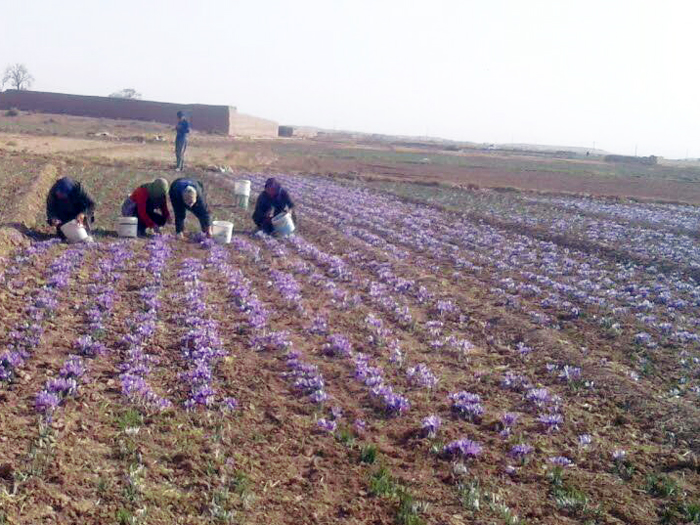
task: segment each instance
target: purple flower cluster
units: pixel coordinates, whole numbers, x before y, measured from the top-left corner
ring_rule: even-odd
[[[462,417],[473,422],[479,422],[484,412],[484,409],[481,403],[481,399],[479,395],[464,391],[460,391],[449,395],[448,397],[452,402],[452,410]]]
[[[573,465],[573,462],[569,459],[565,457],[561,456],[558,456],[554,457],[550,457],[549,460],[550,463],[558,467],[564,468],[569,467]]]
[[[381,409],[389,415],[400,415],[406,412],[410,409],[410,403],[407,398],[394,392],[393,388],[384,382],[383,372],[381,368],[370,365],[369,356],[361,353],[356,353],[353,357],[355,368],[355,378],[370,388],[370,393]]]
[[[312,325],[308,329],[308,333],[316,335],[328,335],[329,331],[328,326],[328,319],[324,316],[319,315],[313,318]]]
[[[296,250],[302,257],[312,260],[325,270],[327,271],[330,276],[340,281],[350,281],[353,274],[341,257],[329,255],[319,249],[299,236],[287,237],[287,240]]]
[[[341,334],[332,334],[327,337],[327,342],[323,345],[322,350],[325,355],[346,358],[350,358],[353,353],[352,345],[346,337]]]
[[[205,298],[206,294],[206,288],[200,278],[204,266],[198,259],[184,259],[182,263],[178,275],[185,285],[186,291],[183,298],[184,303],[188,305],[189,312],[183,316],[183,324],[187,327],[187,331],[180,340],[181,352],[189,369],[179,377],[188,385],[189,396],[184,404],[187,409],[193,409],[198,406],[210,408],[216,403],[216,393],[212,384],[215,366],[220,359],[226,356],[222,343],[219,337],[217,322],[207,316],[208,308]],[[212,246],[209,256],[209,262],[216,264],[219,257],[225,256],[225,251],[217,250]]]
[[[152,284],[143,288],[139,292],[139,297],[144,311],[140,312],[127,322],[130,332],[123,337],[122,341],[126,348],[126,358],[120,365],[121,373],[120,378],[123,395],[131,402],[146,409],[160,411],[170,408],[173,404],[168,400],[158,395],[147,381],[147,377],[151,372],[151,365],[157,363],[157,358],[145,352],[145,346],[156,331],[156,324],[161,303],[158,296],[162,288],[162,275],[171,251],[165,237],[156,236],[149,243],[146,248],[149,254],[148,258],[139,265],[143,272],[147,274]]]
[[[519,416],[517,413],[507,412],[501,416],[501,422],[503,427],[499,434],[503,437],[506,438],[510,436],[512,432],[512,427],[518,422]]]
[[[317,424],[320,429],[325,432],[332,433],[337,429],[337,425],[336,421],[330,420],[322,419],[317,420]]]
[[[273,280],[274,286],[282,296],[286,302],[288,307],[304,312],[302,300],[301,287],[291,274],[277,270],[271,269],[270,274]]]
[[[449,458],[474,458],[478,456],[482,453],[482,446],[476,442],[466,438],[463,438],[449,443],[443,447],[443,454]]]
[[[533,447],[529,445],[521,443],[513,446],[509,452],[509,455],[513,458],[522,462],[524,462],[527,456],[533,452]]]
[[[21,322],[8,332],[10,341],[6,349],[0,355],[0,381],[10,381],[14,378],[17,371],[30,357],[33,351],[40,343],[44,330],[43,322],[53,311],[56,307],[59,292],[67,286],[71,276],[82,261],[86,245],[81,245],[67,249],[50,264],[44,275],[48,284],[38,290],[32,302],[25,309],[25,316],[31,322]],[[48,245],[41,245],[33,253],[41,253]]]
[[[406,373],[409,383],[426,388],[431,389],[437,385],[438,379],[425,364],[422,363],[409,368]]]
[[[312,403],[317,404],[321,404],[330,398],[324,390],[325,384],[324,379],[317,366],[309,364],[303,361],[300,353],[293,351],[287,354],[286,358],[288,367],[291,371],[285,375],[291,377],[295,388],[305,394]]]
[[[277,332],[266,332],[261,335],[256,335],[251,338],[250,344],[253,349],[257,351],[286,351],[292,348],[292,342],[287,331],[281,331]]]
[[[437,414],[433,414],[424,418],[421,423],[421,427],[424,435],[430,438],[434,438],[436,435],[441,425],[441,419]]]
[[[93,340],[91,335],[80,336],[76,341],[76,348],[79,354],[88,357],[94,357],[99,355],[103,355],[106,351],[106,347],[101,342]]]
[[[369,343],[375,346],[383,346],[387,341],[390,331],[384,326],[383,321],[373,314],[371,313],[365,317],[365,324],[369,332]]]
[[[523,392],[532,388],[532,384],[528,378],[522,375],[515,374],[511,372],[506,372],[501,382],[501,386],[506,389],[517,392]]]
[[[35,409],[42,417],[47,424],[51,421],[55,411],[65,398],[76,395],[78,388],[78,381],[82,379],[85,373],[85,368],[79,357],[75,356],[70,356],[64,364],[59,373],[59,377],[47,380],[43,389],[35,396]]]

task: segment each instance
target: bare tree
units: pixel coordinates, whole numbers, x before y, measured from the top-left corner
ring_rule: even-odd
[[[29,72],[27,68],[24,64],[17,63],[6,68],[2,78],[2,86],[8,84],[13,88],[19,90],[25,90],[30,88],[34,80],[33,76]]]
[[[114,98],[135,99],[141,99],[142,95],[133,88],[127,88],[113,93],[108,96]]]

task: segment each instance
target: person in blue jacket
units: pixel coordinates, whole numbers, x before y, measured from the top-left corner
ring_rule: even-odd
[[[190,132],[190,125],[182,111],[177,112],[178,121],[176,128],[175,153],[176,153],[176,171],[182,171],[184,168],[184,160],[187,143],[188,135]]]
[[[206,197],[202,183],[196,180],[188,178],[179,178],[172,182],[170,186],[169,193],[170,199],[173,207],[175,219],[176,233],[179,238],[184,238],[184,225],[186,214],[188,210],[194,214],[199,220],[202,232],[210,239],[212,235],[212,224],[210,212],[207,204]]]

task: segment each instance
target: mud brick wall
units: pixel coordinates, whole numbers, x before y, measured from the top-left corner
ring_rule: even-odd
[[[194,104],[178,104],[139,100],[30,91],[8,90],[0,93],[0,109],[15,108],[26,111],[115,119],[125,119],[156,122],[175,125],[177,111],[182,110],[187,113],[192,126],[195,130],[228,135],[267,136],[277,136],[277,123],[255,117],[238,114],[235,107]]]
[[[232,135],[248,137],[278,137],[278,123],[273,121],[238,113],[235,108],[231,108],[229,122],[229,134]]]

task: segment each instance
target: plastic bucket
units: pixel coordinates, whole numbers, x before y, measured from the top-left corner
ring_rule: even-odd
[[[69,243],[76,243],[83,242],[88,240],[89,236],[86,230],[82,225],[77,223],[76,220],[73,220],[68,222],[61,226],[61,230],[64,235]]]
[[[138,218],[134,217],[120,217],[118,225],[118,236],[121,237],[133,238],[137,237]]]
[[[238,207],[243,209],[246,210],[248,209],[249,201],[249,195],[245,195],[241,194],[240,195],[236,195],[236,199],[237,205]]]
[[[237,206],[243,209],[248,209],[248,202],[251,190],[251,182],[248,180],[239,180],[234,182],[234,193],[236,197]]]
[[[291,214],[287,212],[283,212],[272,218],[272,224],[276,233],[282,236],[289,235],[295,231],[295,226]]]
[[[251,182],[248,180],[240,180],[234,182],[234,195],[242,195],[249,196],[251,189]]]
[[[231,242],[233,227],[233,223],[228,221],[213,221],[212,226],[212,234],[214,241],[220,244],[228,244]]]

